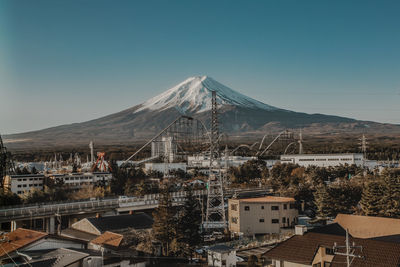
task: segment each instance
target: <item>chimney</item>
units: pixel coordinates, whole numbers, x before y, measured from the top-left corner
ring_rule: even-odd
[[[295,228],[295,235],[304,235],[307,231],[307,227],[304,225],[296,225]]]

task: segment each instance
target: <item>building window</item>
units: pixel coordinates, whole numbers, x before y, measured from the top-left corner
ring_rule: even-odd
[[[331,267],[331,263],[329,262],[324,262],[324,267]]]
[[[271,206],[271,210],[279,210],[279,206]]]
[[[231,222],[236,224],[237,222],[237,217],[231,217]]]
[[[295,207],[294,203],[291,203],[290,205],[290,209],[294,209]]]
[[[264,209],[264,206],[261,206],[261,209]]]
[[[285,211],[287,208],[287,204],[284,204],[283,207]]]
[[[282,219],[282,223],[286,223],[286,218],[284,216]]]
[[[279,219],[272,219],[271,222],[273,224],[279,224]]]
[[[321,267],[321,263],[318,263],[316,264],[311,265],[314,267]]]
[[[231,210],[236,211],[237,211],[237,206],[239,205],[235,204],[231,204]]]
[[[262,223],[264,222],[264,219],[259,219],[259,222]]]
[[[329,248],[325,248],[325,253],[328,255],[334,255],[333,249]]]
[[[245,206],[244,209],[245,211],[249,211],[250,209],[250,207],[249,206]]]
[[[16,186],[19,187],[21,187],[21,185]]]

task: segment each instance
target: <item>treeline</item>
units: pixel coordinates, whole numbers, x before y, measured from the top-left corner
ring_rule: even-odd
[[[355,165],[348,165],[333,167],[310,167],[306,168],[291,164],[276,164],[269,172],[264,163],[258,159],[246,162],[243,166],[230,168],[228,174],[233,186],[240,186],[252,184],[259,185],[260,183],[264,185],[272,188],[275,193],[281,196],[294,197],[301,206],[308,216],[322,218],[334,217],[339,213],[356,214],[391,217],[400,218],[400,169],[388,169],[380,173],[375,173],[369,172]]]

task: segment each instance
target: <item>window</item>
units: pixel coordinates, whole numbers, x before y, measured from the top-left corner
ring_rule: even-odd
[[[237,206],[239,205],[235,204],[231,204],[231,210],[236,211],[237,211]]]
[[[22,194],[22,191],[17,191],[17,194]]]
[[[260,224],[261,223],[265,222],[264,221],[263,217],[262,219],[259,219]]]
[[[284,204],[283,207],[285,211],[287,208],[287,204]]]
[[[27,187],[26,183],[25,185],[24,183],[23,187]]]
[[[331,267],[331,263],[329,262],[324,262],[324,267]]]
[[[282,223],[286,223],[286,218],[284,216],[282,219]]]
[[[261,206],[261,209],[264,209],[264,206]]]
[[[20,188],[22,186],[20,185],[16,186]]]
[[[325,248],[325,253],[328,255],[334,255],[333,249],[331,248]]]
[[[271,210],[279,210],[279,206],[271,206]]]
[[[313,267],[321,267],[321,263],[316,263],[318,264],[313,264]]]
[[[244,209],[245,211],[249,211],[250,209],[250,207],[249,206],[245,206]]]
[[[273,224],[279,224],[279,219],[272,219],[271,222]]]
[[[290,209],[294,209],[295,207],[294,203],[291,203],[290,205]]]
[[[236,224],[237,222],[237,217],[231,217],[231,222]]]

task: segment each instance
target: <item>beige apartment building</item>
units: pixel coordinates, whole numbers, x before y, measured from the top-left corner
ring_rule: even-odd
[[[295,198],[268,196],[265,197],[241,199],[229,199],[228,203],[229,207],[228,209],[229,227],[230,232],[238,234],[242,233],[245,235],[275,233],[281,233],[281,228],[288,227],[294,227],[297,221],[298,211],[295,207]]]

